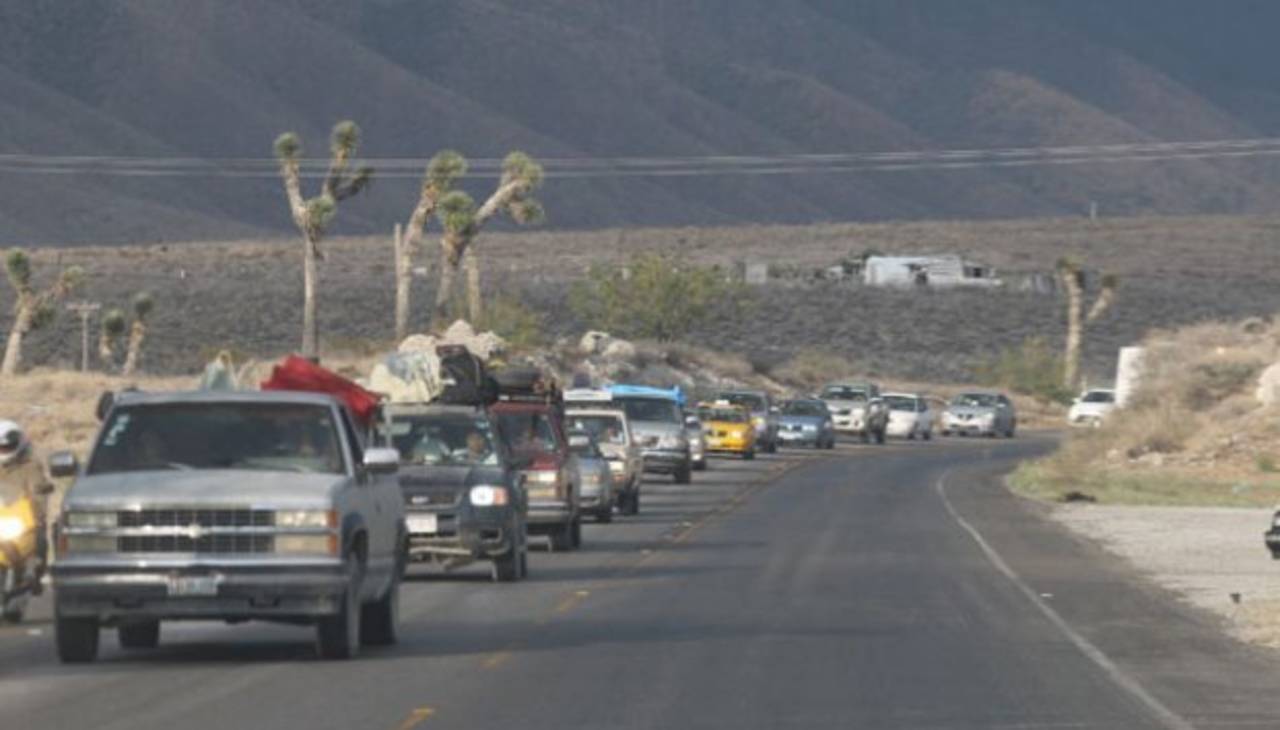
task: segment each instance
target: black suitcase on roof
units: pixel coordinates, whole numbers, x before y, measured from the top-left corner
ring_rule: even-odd
[[[488,405],[497,401],[499,389],[497,383],[489,373],[483,361],[461,345],[439,345],[437,349],[444,388],[437,401],[443,404],[458,405]]]

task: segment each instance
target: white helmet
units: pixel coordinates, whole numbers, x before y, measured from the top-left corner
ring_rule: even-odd
[[[17,423],[5,420],[0,420],[0,466],[6,466],[23,458],[29,449],[30,445],[25,433]]]

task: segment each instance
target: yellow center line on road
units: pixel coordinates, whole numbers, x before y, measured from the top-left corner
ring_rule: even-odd
[[[412,730],[420,725],[430,717],[435,714],[435,709],[431,707],[421,707],[413,710],[405,720],[398,726],[398,730]]]

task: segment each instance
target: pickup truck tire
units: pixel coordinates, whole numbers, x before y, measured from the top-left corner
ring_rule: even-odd
[[[753,449],[743,453],[743,460],[751,460],[755,459],[756,451]]]
[[[523,554],[518,545],[514,545],[511,549],[493,560],[494,569],[493,573],[495,582],[505,583],[518,581],[521,577],[521,562]]]
[[[581,517],[574,519],[570,527],[570,536],[572,548],[577,549],[581,547],[582,541],[582,532]]]
[[[88,663],[96,660],[99,644],[99,625],[96,618],[67,618],[59,616],[55,618],[55,634],[57,653],[62,663]]]
[[[378,600],[363,606],[360,615],[360,640],[363,645],[372,646],[385,646],[394,644],[398,641],[399,627],[399,616],[400,572],[398,568],[393,574],[391,583],[382,597]]]
[[[121,625],[117,629],[117,636],[120,646],[125,649],[154,649],[159,645],[160,631],[160,620],[151,620]]]
[[[599,507],[595,515],[596,521],[601,524],[608,524],[612,522],[613,518],[613,510],[612,503],[610,502]]]
[[[673,473],[673,479],[676,484],[686,485],[691,483],[692,479],[692,469],[691,464],[686,463],[676,468],[676,469]]]
[[[768,442],[765,447],[765,452],[770,454],[777,453],[778,449],[778,444],[776,439]]]
[[[346,558],[351,569],[347,588],[340,597],[340,606],[338,612],[331,616],[322,617],[316,625],[318,655],[323,659],[342,660],[354,657],[358,652],[360,642],[361,614],[361,605],[358,599],[362,571],[359,567],[359,559],[357,553],[353,552]]]
[[[550,544],[550,548],[552,552],[567,552],[573,549],[572,528],[571,524],[566,523],[560,526],[549,534]]]
[[[640,492],[638,479],[624,495],[619,505],[619,510],[623,515],[630,516],[634,516],[639,513],[640,501]]]
[[[881,445],[885,444],[886,438],[886,434],[883,429],[875,432],[875,440],[876,444]]]

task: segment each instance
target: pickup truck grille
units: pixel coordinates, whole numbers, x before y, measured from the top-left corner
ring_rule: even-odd
[[[118,526],[122,528],[147,527],[185,527],[198,526],[203,528],[226,527],[269,527],[275,524],[275,512],[268,510],[234,509],[158,509],[121,511],[117,512]],[[252,552],[248,550],[235,550],[234,552]]]
[[[155,536],[123,537],[117,538],[117,551],[124,553],[181,553],[216,554],[271,553],[274,549],[274,538],[270,535],[250,535],[221,534],[217,535],[204,535],[197,538],[186,536]]]
[[[460,490],[449,488],[429,488],[424,490],[416,489],[406,495],[406,503],[411,507],[433,507],[453,505],[458,502],[461,494]]]

